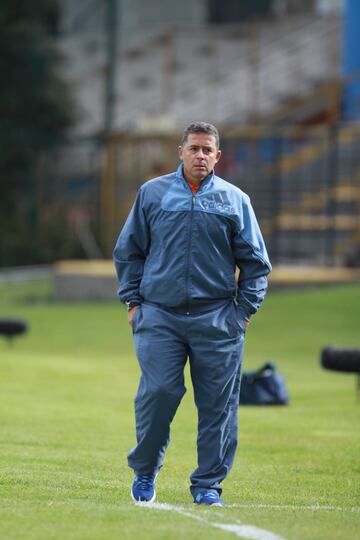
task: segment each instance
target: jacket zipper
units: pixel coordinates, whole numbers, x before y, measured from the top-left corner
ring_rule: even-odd
[[[194,196],[189,185],[183,177],[183,180],[190,191],[192,195],[192,202],[189,223],[188,247],[187,253],[186,264],[186,279],[185,283],[186,303],[187,308],[186,313],[188,315],[190,314],[189,295],[188,289],[189,285],[190,264],[190,250],[192,242],[192,228],[193,216],[194,206],[196,202],[195,194]],[[198,193],[203,189],[203,183],[199,189]],[[207,183],[208,179],[206,182]]]
[[[188,315],[190,314],[189,297],[189,293],[188,288],[189,288],[190,266],[190,254],[192,242],[192,227],[194,207],[196,201],[195,196],[196,195],[192,194],[192,200],[190,216],[189,220],[189,224],[188,247],[187,251],[186,270],[186,283],[185,287],[186,291],[186,303],[187,307],[186,314]]]

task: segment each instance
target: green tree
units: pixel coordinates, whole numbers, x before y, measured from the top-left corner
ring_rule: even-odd
[[[35,185],[36,171],[41,153],[57,143],[71,124],[72,114],[71,100],[66,84],[61,78],[59,71],[61,60],[56,48],[56,38],[59,16],[59,8],[56,0],[2,0],[0,4],[0,190],[0,266],[37,262],[41,262],[41,256],[37,253],[36,224],[37,217],[34,211]]]

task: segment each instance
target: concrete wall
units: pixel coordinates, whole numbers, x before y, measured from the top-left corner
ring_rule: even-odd
[[[61,301],[77,301],[82,300],[105,301],[119,301],[117,297],[118,282],[112,261],[64,261],[54,265],[55,299]]]

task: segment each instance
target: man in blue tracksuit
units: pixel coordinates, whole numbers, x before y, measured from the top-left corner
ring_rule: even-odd
[[[136,353],[142,371],[135,404],[137,445],[128,454],[128,464],[136,472],[130,495],[136,501],[151,502],[155,500],[155,479],[162,465],[169,438],[170,425],[185,391],[184,366],[189,359],[196,406],[198,410],[198,466],[191,476],[191,492],[195,503],[223,506],[220,485],[231,469],[237,444],[237,418],[240,378],[245,332],[250,316],[257,311],[266,293],[268,275],[271,267],[263,240],[248,196],[236,187],[215,175],[214,168],[221,156],[217,128],[204,122],[195,122],[185,129],[179,155],[182,162],[177,171],[146,182],[139,190],[132,209],[117,241],[114,253],[115,265],[120,283],[119,298],[127,305],[129,322],[132,326]],[[240,269],[239,280],[235,283],[235,267]]]

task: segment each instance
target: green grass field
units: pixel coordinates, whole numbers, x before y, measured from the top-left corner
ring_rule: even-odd
[[[240,443],[234,468],[224,484],[224,498],[228,505],[225,509],[194,507],[188,489],[188,478],[196,463],[196,417],[188,373],[188,390],[172,426],[172,441],[157,483],[158,505],[148,508],[134,505],[128,497],[133,473],[127,468],[126,453],[134,444],[133,400],[139,373],[124,309],[120,305],[35,303],[36,297],[47,299],[50,295],[47,283],[37,285],[0,286],[1,316],[24,317],[30,324],[30,333],[10,346],[2,339],[0,344],[0,538],[33,540],[70,539],[184,539],[188,540],[246,538],[262,540],[352,540],[360,537],[360,402],[356,401],[355,376],[323,371],[319,365],[319,351],[325,345],[360,346],[360,285],[270,293],[248,330],[244,369],[259,367],[265,360],[274,360],[286,377],[291,398],[290,407],[249,408],[240,409]]]

